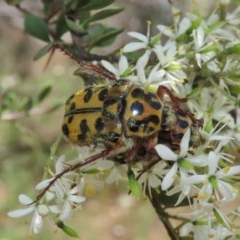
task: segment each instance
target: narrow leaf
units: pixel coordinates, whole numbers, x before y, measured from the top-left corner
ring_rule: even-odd
[[[90,1],[85,5],[82,7],[81,6],[81,10],[91,10],[103,8],[113,3],[116,0],[100,0],[102,1],[96,0],[92,0]]]
[[[66,225],[61,221],[58,221],[56,225],[61,229],[62,229],[64,233],[71,237],[77,238],[78,237],[79,237],[76,231],[72,228]]]
[[[31,109],[33,105],[33,103],[32,98],[28,97],[26,97],[21,101],[20,105],[20,109],[24,111],[27,111]]]
[[[79,24],[71,20],[70,20],[66,17],[65,16],[66,23],[70,30],[76,33],[82,33],[80,34],[86,33],[85,29],[82,27],[83,26]]]
[[[40,90],[37,96],[37,102],[39,103],[43,101],[50,92],[52,87],[52,85],[48,83],[49,84],[45,84]]]
[[[141,196],[141,187],[139,183],[135,177],[135,176],[131,169],[129,169],[128,173],[128,177],[129,185],[130,189],[134,196],[136,196],[138,198],[142,197]]]
[[[33,59],[35,61],[39,59],[48,53],[51,48],[53,47],[53,43],[48,43],[48,44],[41,48],[35,55]]]
[[[35,37],[44,41],[48,42],[49,40],[48,32],[48,28],[47,24],[44,19],[38,16],[29,14],[30,15],[26,15],[24,21],[24,27],[26,31],[26,32]]]
[[[115,15],[124,10],[124,8],[111,8],[113,9],[109,9],[103,10],[93,15],[84,21],[82,24],[84,27],[88,25],[91,22],[96,21],[109,17],[113,15]]]
[[[97,46],[99,47],[102,46],[106,46],[110,44],[114,39],[116,36],[120,34],[123,30],[124,29],[112,29],[110,30],[93,40],[89,47],[89,49],[90,49]]]
[[[213,124],[212,119],[209,119],[206,124],[204,130],[206,133],[210,133],[213,127]]]

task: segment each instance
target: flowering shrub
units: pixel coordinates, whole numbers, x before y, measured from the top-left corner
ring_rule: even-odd
[[[167,86],[178,98],[188,98],[187,106],[198,118],[204,120],[203,128],[199,128],[202,142],[193,148],[190,143],[192,137],[190,127],[185,133],[181,140],[179,151],[175,151],[163,142],[156,144],[155,149],[161,160],[146,169],[145,162],[127,163],[119,163],[103,158],[97,159],[86,165],[85,160],[94,155],[101,153],[103,149],[87,147],[76,147],[78,152],[76,159],[68,159],[64,156],[56,157],[59,141],[54,146],[50,158],[55,161],[55,169],[47,169],[48,177],[36,185],[36,190],[40,191],[36,201],[23,194],[19,195],[19,201],[25,208],[9,212],[9,217],[18,217],[28,214],[32,214],[31,230],[36,234],[40,231],[46,218],[53,218],[61,229],[70,236],[77,236],[76,232],[64,223],[70,218],[72,214],[80,209],[84,201],[88,201],[87,188],[89,184],[99,191],[106,185],[115,183],[121,178],[128,179],[131,194],[140,197],[147,194],[160,219],[176,219],[180,221],[179,226],[174,229],[169,222],[165,220],[164,225],[167,229],[171,239],[180,239],[180,237],[190,237],[187,239],[239,239],[239,180],[240,168],[237,151],[240,145],[240,111],[239,107],[240,79],[239,55],[240,51],[240,7],[231,12],[227,12],[224,17],[219,10],[214,10],[206,19],[196,13],[187,13],[181,18],[175,13],[173,27],[157,24],[158,33],[153,36],[150,31],[150,23],[148,23],[148,30],[146,35],[136,32],[128,32],[129,36],[134,39],[121,48],[118,64],[105,60],[101,60],[101,65],[118,79],[127,79],[134,83],[140,84],[151,91],[156,92],[159,85]],[[165,208],[169,208],[188,205],[188,210],[177,216],[172,216],[165,212]],[[173,206],[168,200],[171,196],[174,200]]]

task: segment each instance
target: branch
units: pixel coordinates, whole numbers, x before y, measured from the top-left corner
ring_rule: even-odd
[[[173,227],[170,221],[169,222],[169,217],[167,212],[165,212],[165,208],[164,207],[160,202],[160,200],[157,193],[155,189],[151,189],[151,197],[149,192],[147,192],[147,194],[151,203],[155,210],[158,216],[158,217],[165,227],[169,236],[171,239],[172,240],[180,240],[180,238]]]
[[[2,114],[0,119],[3,121],[13,121],[24,118],[28,116],[40,115],[46,113],[47,113],[53,110],[53,108],[35,107],[37,108],[33,108],[27,111],[17,112],[11,112]]]

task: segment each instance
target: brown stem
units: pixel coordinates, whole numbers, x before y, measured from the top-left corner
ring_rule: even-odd
[[[0,120],[5,121],[13,121],[24,118],[24,117],[38,115],[46,113],[52,110],[52,109],[40,107],[36,108],[38,107],[34,108],[33,108],[25,112],[13,112],[1,114],[3,115],[0,118]]]
[[[180,240],[180,238],[173,227],[170,221],[169,220],[168,214],[165,210],[164,206],[161,203],[157,193],[155,189],[151,189],[151,197],[149,192],[147,192],[147,194],[151,203],[155,210],[157,214],[159,219],[163,224],[166,229],[169,236],[171,240]]]

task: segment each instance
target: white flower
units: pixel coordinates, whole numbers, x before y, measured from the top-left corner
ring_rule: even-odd
[[[183,237],[187,237],[189,236],[191,232],[193,232],[194,238],[194,240],[197,240],[208,239],[208,235],[209,229],[207,225],[208,224],[197,224],[197,220],[196,222],[188,222],[181,227],[180,230],[180,236]]]
[[[218,155],[214,152],[211,151],[208,155],[207,157],[208,161],[208,173],[206,174],[202,174],[190,176],[186,178],[183,180],[185,184],[190,185],[203,184],[198,194],[198,198],[203,201],[207,201],[211,198],[214,193],[217,199],[217,200],[224,199],[224,200],[228,199],[230,200],[236,197],[236,190],[231,184],[224,181],[224,178],[234,175],[240,174],[240,166],[236,166],[223,168],[223,169],[218,166],[218,163],[220,159]]]
[[[56,179],[52,185],[49,190],[50,191],[55,194],[58,199],[63,199],[66,194],[69,190],[69,187],[73,185],[76,177],[77,177],[77,174],[75,172],[71,171],[64,173],[60,178]],[[44,190],[47,186],[48,188],[49,183],[54,180],[57,175],[62,173],[66,168],[66,164],[65,162],[66,160],[64,155],[61,155],[56,162],[55,167],[55,172],[53,177],[49,179],[46,179],[39,183],[36,187],[37,190]]]
[[[215,72],[219,72],[219,69],[217,60],[215,58],[216,53],[212,50],[210,50],[210,48],[213,44],[210,40],[209,38],[205,37],[204,29],[201,26],[196,29],[193,30],[193,36],[196,54],[195,52],[195,57],[198,65],[201,69],[202,62],[205,63],[207,62],[207,65],[209,69]]]
[[[128,166],[126,164],[122,164],[116,163],[114,161],[112,168],[105,181],[108,184],[117,183],[119,179],[124,178],[126,178],[128,169]]]
[[[137,32],[129,32],[128,35],[138,40],[137,42],[131,42],[127,44],[123,47],[123,52],[132,52],[142,49],[147,49],[148,47],[149,41],[149,37]]]
[[[188,152],[188,149],[190,137],[190,129],[188,129],[184,135],[181,141],[180,146],[180,152],[178,155],[169,148],[162,144],[159,144],[155,146],[155,148],[158,154],[164,161],[168,161],[173,162],[173,164],[171,168],[168,172],[163,179],[162,184],[162,190],[166,190],[171,187],[179,170],[180,176],[182,175],[185,176],[185,171],[187,170],[180,165],[182,165],[182,161],[189,163],[187,159],[185,159],[186,156]]]
[[[147,65],[151,52],[150,50],[147,50],[138,60],[136,64],[137,76],[137,80],[143,84],[150,84],[148,80],[145,75],[146,68],[145,70],[145,68]],[[154,67],[149,75],[152,79],[153,74],[154,76],[156,71],[158,67],[158,66],[156,67]]]
[[[223,123],[227,123],[229,125],[233,125],[233,118],[229,112],[235,107],[230,102],[221,92],[216,90],[216,88],[211,88],[207,87],[209,88],[203,88],[200,94],[200,98],[198,100],[199,102],[192,101],[192,107],[197,111],[198,115],[199,118],[203,118],[206,114],[213,119],[217,121],[219,121]]]
[[[86,198],[83,196],[82,195],[83,190],[84,186],[84,182],[82,178],[79,183],[74,187],[69,189],[63,199],[61,205],[62,205],[61,209],[62,208],[59,218],[61,221],[65,221],[66,220],[70,217],[74,210],[78,209],[81,205],[81,203],[85,201]]]
[[[30,231],[36,234],[40,232],[43,225],[43,222],[42,217],[48,214],[49,210],[47,206],[42,204],[38,205],[35,203],[33,203],[33,200],[26,195],[24,194],[20,194],[19,197],[19,202],[27,207],[25,208],[16,210],[8,212],[8,216],[14,218],[16,218],[24,216],[32,213],[32,219],[31,224]]]
[[[128,35],[136,39],[138,41],[134,42],[131,42],[127,44],[123,47],[123,52],[134,52],[138,50],[145,49],[149,49],[153,46],[151,46],[152,41],[156,42],[153,44],[155,44],[159,41],[158,36],[150,37],[150,23],[148,23],[147,34],[146,36],[140,33],[136,32],[129,32]]]
[[[138,180],[140,184],[143,184],[143,188],[145,193],[147,188],[150,195],[151,197],[151,188],[155,188],[161,185],[161,180],[163,176],[166,172],[167,171],[163,169],[166,167],[166,163],[165,162],[160,160],[160,161],[150,168],[151,169],[145,171],[141,175]]]
[[[131,74],[134,69],[130,67],[127,59],[126,56],[122,55],[121,56],[119,60],[118,65],[119,66],[115,66],[109,62],[105,60],[102,60],[101,62],[104,68],[105,68],[116,76],[117,79],[121,79],[126,78]]]
[[[175,30],[170,29],[168,26],[162,25],[157,25],[157,27],[161,33],[168,37],[172,40],[174,40],[178,37],[186,32],[191,26],[191,20],[189,18],[185,17],[183,18],[182,18],[180,22],[176,25]]]

